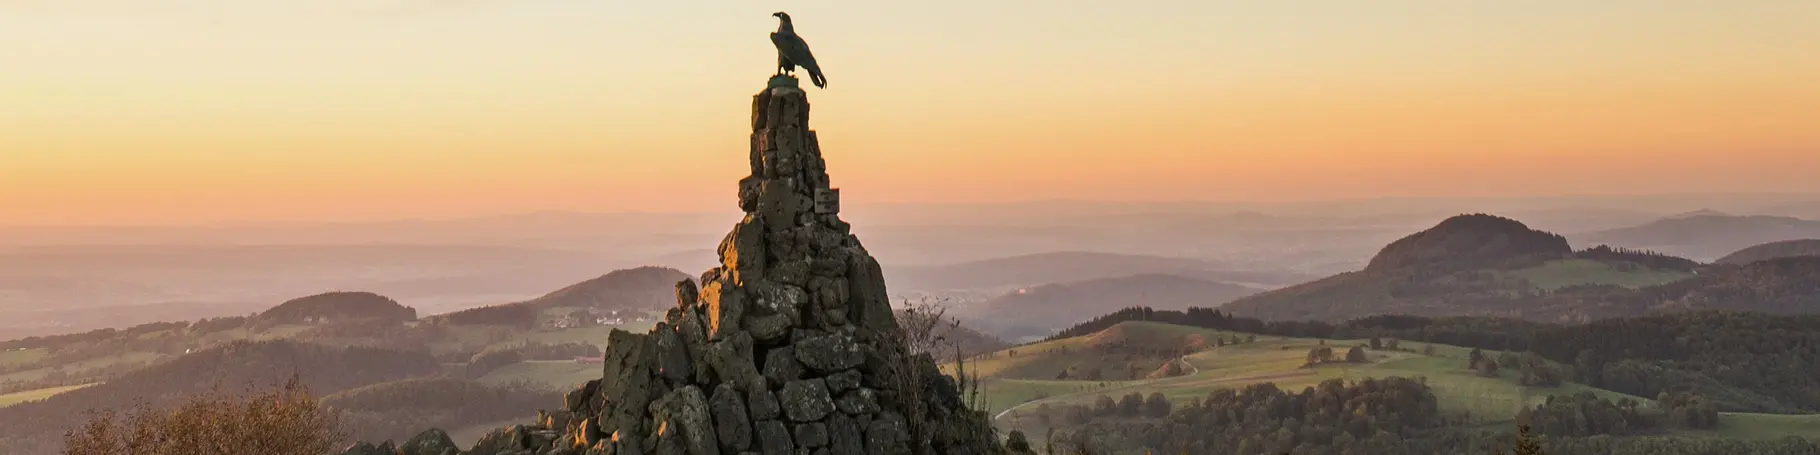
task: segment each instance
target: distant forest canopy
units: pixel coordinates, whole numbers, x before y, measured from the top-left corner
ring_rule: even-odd
[[[390,298],[369,292],[350,292],[336,291],[298,298],[282,303],[259,314],[259,319],[270,323],[291,324],[351,319],[366,319],[404,322],[417,319],[416,310],[402,305]]]
[[[1701,311],[1642,317],[1606,319],[1584,324],[1553,324],[1507,318],[1465,317],[1376,316],[1335,323],[1315,321],[1269,321],[1237,316],[1206,308],[1172,311],[1135,307],[1102,316],[1056,333],[1050,341],[1095,333],[1126,321],[1151,321],[1213,329],[1280,336],[1337,339],[1387,338],[1509,352],[1528,351],[1556,363],[1571,366],[1572,379],[1595,387],[1648,398],[1671,392],[1694,392],[1711,399],[1719,410],[1776,413],[1820,413],[1820,376],[1812,373],[1820,361],[1820,315],[1781,315],[1728,311]]]

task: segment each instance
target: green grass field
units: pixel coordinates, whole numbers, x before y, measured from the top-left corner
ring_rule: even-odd
[[[95,384],[85,384],[72,386],[46,388],[5,394],[0,396],[0,408],[11,406],[17,404],[41,400],[66,392],[79,389],[90,386]]]
[[[23,365],[38,361],[48,356],[49,352],[44,349],[26,349],[24,350],[14,350],[0,351],[0,366]]]
[[[167,356],[163,354],[144,352],[133,352],[124,354],[97,358],[79,362],[66,363],[58,366],[64,371],[73,375],[77,375],[89,370],[111,366],[118,363],[155,361]],[[6,374],[0,374],[0,382],[11,381],[33,381],[41,379],[46,375],[51,373],[52,369],[47,367],[15,372]]]
[[[1694,434],[1741,439],[1776,439],[1793,435],[1814,440],[1820,440],[1820,415],[1790,415],[1743,413],[1722,413],[1719,422],[1719,426],[1714,432],[1702,432]]]
[[[995,416],[1001,430],[1021,429],[1038,435],[1043,430],[1029,412],[1042,405],[1091,404],[1100,394],[1116,398],[1131,393],[1161,393],[1173,402],[1186,402],[1216,390],[1269,382],[1292,393],[1332,378],[1356,380],[1397,376],[1423,379],[1437,397],[1440,410],[1455,422],[1502,428],[1523,408],[1540,404],[1552,395],[1568,395],[1586,392],[1613,400],[1629,398],[1650,406],[1654,400],[1597,389],[1576,383],[1565,383],[1556,387],[1532,387],[1519,384],[1516,371],[1503,371],[1499,377],[1483,377],[1465,367],[1470,348],[1435,344],[1432,354],[1425,354],[1425,343],[1403,342],[1399,351],[1368,351],[1369,364],[1330,363],[1310,368],[1302,367],[1307,351],[1323,344],[1321,340],[1260,336],[1255,343],[1211,347],[1181,358],[1193,367],[1182,377],[1118,381],[1041,380],[1014,376],[1025,369],[1022,365],[1059,361],[1038,358],[1024,359],[1025,353],[1063,346],[1085,346],[1105,338],[1166,340],[1184,334],[1215,333],[1193,328],[1150,323],[1124,323],[1100,334],[1019,347],[1020,355],[1014,359],[1002,353],[970,362],[969,369],[984,373],[980,389],[988,412]],[[1820,438],[1820,415],[1784,415],[1725,413],[1717,431],[1690,433],[1699,436],[1763,439],[1793,435]],[[1341,353],[1365,340],[1327,340],[1324,344]],[[1155,330],[1154,334],[1134,333]]]
[[[578,363],[571,361],[527,361],[499,368],[478,379],[479,382],[496,385],[502,385],[520,382],[549,390],[567,392],[588,381],[601,378],[603,365],[597,364]]]
[[[1632,271],[1618,270],[1608,263],[1585,259],[1564,259],[1547,262],[1539,266],[1508,272],[1546,290],[1553,290],[1575,285],[1594,284],[1607,284],[1635,288],[1664,284],[1692,277],[1689,273],[1642,268]]]

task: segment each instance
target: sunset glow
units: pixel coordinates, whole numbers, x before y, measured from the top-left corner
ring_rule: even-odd
[[[175,223],[278,219],[373,219],[551,210],[728,210],[745,161],[747,102],[772,66],[771,11],[789,10],[830,77],[829,89],[809,92],[831,171],[848,202],[974,202],[1066,198],[1110,200],[1238,200],[1423,195],[1526,195],[1700,191],[1820,191],[1820,12],[1820,1],[1570,1],[1022,2],[732,2],[384,1],[275,0],[219,3],[206,10],[119,0],[0,0],[0,224]]]

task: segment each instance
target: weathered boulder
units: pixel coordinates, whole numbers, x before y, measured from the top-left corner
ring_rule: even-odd
[[[775,394],[771,391],[763,388],[748,391],[747,404],[751,421],[773,420],[782,416],[782,407]]]
[[[689,455],[720,455],[718,432],[709,413],[708,399],[700,389],[692,384],[674,390],[650,405],[650,411],[654,419],[676,425],[676,429],[667,427],[659,429],[668,435],[674,430]]]
[[[857,367],[865,362],[865,354],[857,340],[848,335],[836,333],[810,337],[795,343],[795,354],[802,364],[820,373],[832,373]]]
[[[757,423],[755,427],[757,431],[758,443],[761,454],[768,455],[794,455],[795,447],[791,434],[783,422],[775,420],[765,420]]]
[[[705,278],[705,283],[701,300],[706,326],[704,327],[711,340],[720,340],[739,332],[741,320],[745,317],[747,306],[744,293],[727,280]]]
[[[821,420],[829,413],[835,411],[836,407],[822,379],[817,378],[788,382],[778,393],[778,398],[786,417],[795,422],[811,422]]]
[[[763,377],[758,370],[753,357],[753,339],[743,331],[710,345],[707,355],[709,367],[713,370],[720,381],[732,383],[735,387],[745,390],[755,390],[763,388]]]
[[[692,380],[695,372],[686,344],[674,329],[668,323],[660,322],[651,334],[655,337],[655,354],[658,360],[658,373],[673,385],[684,383]]]
[[[798,444],[800,448],[807,449],[817,448],[826,446],[829,441],[828,427],[822,422],[813,422],[796,425],[794,433],[794,441]]]
[[[893,412],[882,414],[871,422],[869,427],[865,431],[866,446],[868,453],[873,454],[900,453],[908,450],[906,444],[909,439],[908,427],[903,416]]]
[[[863,442],[864,438],[861,428],[854,420],[845,414],[836,413],[830,415],[826,422],[826,428],[827,432],[838,437],[831,438],[829,448],[832,455],[865,455]]]
[[[876,394],[872,389],[860,388],[843,394],[836,402],[836,408],[842,412],[851,415],[869,414],[881,411]]]
[[[744,323],[753,338],[760,341],[771,342],[789,334],[794,322],[790,315],[779,313],[771,313],[762,315],[753,315],[747,318]]]
[[[741,393],[729,383],[721,383],[714,391],[708,400],[715,424],[716,434],[722,453],[739,453],[751,448],[753,430],[747,407]]]
[[[767,352],[762,374],[770,384],[784,384],[801,379],[805,372],[805,368],[798,360],[795,349],[789,345],[772,349]]]
[[[430,429],[415,436],[396,448],[399,455],[441,455],[449,451],[459,451],[459,447],[452,440],[447,433],[439,429]]]
[[[745,285],[763,280],[765,261],[764,221],[762,216],[757,214],[748,214],[725,236],[718,248],[723,268],[729,272],[728,276],[735,285]]]
[[[861,375],[857,370],[847,370],[828,375],[823,378],[826,383],[827,387],[832,394],[839,394],[860,387]]]

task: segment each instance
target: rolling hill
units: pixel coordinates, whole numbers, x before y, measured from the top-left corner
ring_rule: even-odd
[[[1257,288],[1166,274],[1153,273],[1037,286],[1020,290],[992,299],[962,307],[959,316],[988,330],[1006,337],[1042,336],[1094,316],[1133,306],[1181,310],[1192,306],[1211,307],[1263,291]]]
[[[691,278],[691,276],[675,269],[648,266],[614,271],[602,276],[565,287],[525,302],[530,305],[541,308],[563,307],[642,311],[657,310],[676,305],[675,288],[677,282]]]
[[[1698,213],[1689,215],[1665,218],[1642,225],[1577,235],[1576,239],[1591,243],[1652,250],[1697,260],[1709,261],[1750,246],[1788,240],[1820,238],[1820,221],[1780,216],[1737,216],[1707,213]]]
[[[1270,319],[1312,319],[1333,321],[1385,314],[1436,316],[1457,315],[1542,316],[1529,314],[1544,297],[1578,292],[1582,289],[1625,290],[1670,283],[1692,277],[1696,262],[1652,253],[1602,248],[1573,251],[1562,236],[1530,229],[1516,220],[1489,215],[1459,215],[1387,245],[1364,269],[1236,300],[1221,308],[1235,314]],[[1553,307],[1548,317],[1565,317],[1571,315]]]
[[[384,296],[368,292],[330,292],[289,300],[259,314],[261,320],[279,324],[291,324],[328,320],[364,319],[402,322],[416,319],[416,311]]]
[[[1805,256],[1820,256],[1820,239],[1800,239],[1768,243],[1745,248],[1719,258],[1714,263],[1740,265],[1755,262],[1786,257]]]

